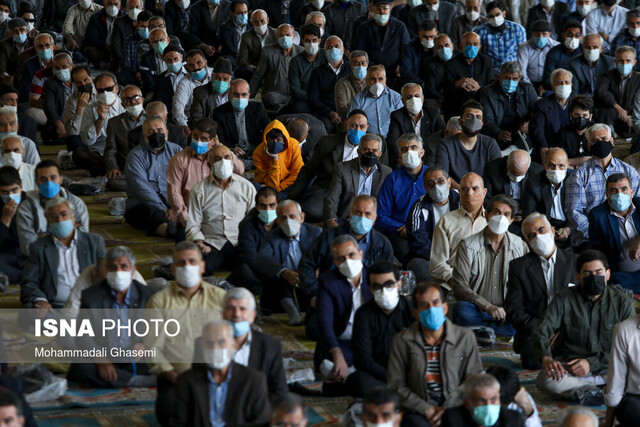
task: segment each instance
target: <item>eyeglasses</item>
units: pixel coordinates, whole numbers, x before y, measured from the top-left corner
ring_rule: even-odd
[[[111,85],[113,86],[102,88],[96,88],[98,93],[111,92],[112,92],[115,87],[115,85]]]
[[[383,283],[371,283],[369,287],[373,291],[381,290],[381,289],[385,288],[390,289],[396,287],[396,283],[398,283],[394,280],[389,280]]]
[[[25,22],[31,23],[35,23],[36,21],[36,19],[31,19],[23,18]]]
[[[142,97],[141,95],[133,95],[135,96],[124,98],[123,101],[125,103],[130,103],[134,101],[137,101],[143,98]]]

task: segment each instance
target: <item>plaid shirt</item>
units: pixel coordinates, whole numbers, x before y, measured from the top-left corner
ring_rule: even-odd
[[[567,185],[565,213],[571,228],[572,244],[576,246],[588,239],[588,214],[591,209],[605,201],[606,178],[615,173],[623,173],[631,177],[634,194],[638,194],[640,182],[640,177],[634,168],[618,159],[613,157],[609,166],[605,171],[592,157],[567,178]]]
[[[483,51],[487,55],[492,58],[494,71],[499,72],[500,67],[504,62],[511,61],[517,61],[518,45],[525,43],[527,41],[526,32],[523,26],[511,21],[505,20],[505,28],[502,33],[498,33],[492,30],[488,23],[474,29],[475,32],[479,35]]]
[[[135,32],[127,37],[124,42],[122,68],[136,72],[139,71],[138,52],[137,48],[138,44],[142,39],[137,32]]]

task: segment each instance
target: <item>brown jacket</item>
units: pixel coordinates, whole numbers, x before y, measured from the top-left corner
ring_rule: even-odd
[[[431,401],[427,393],[425,376],[427,367],[425,350],[419,322],[415,322],[407,329],[395,335],[392,343],[387,372],[387,383],[389,388],[401,395],[403,408],[409,412],[423,413],[436,403]],[[440,347],[440,363],[444,394],[445,398],[451,395],[467,376],[482,371],[482,365],[475,336],[471,330],[456,325],[447,319],[445,325],[445,332]]]

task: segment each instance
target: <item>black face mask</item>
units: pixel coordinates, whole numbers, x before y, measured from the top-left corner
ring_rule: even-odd
[[[582,117],[576,117],[571,119],[571,121],[576,130],[581,131],[585,129],[591,125],[591,121],[589,119]]]
[[[600,0],[600,1],[604,6],[609,7],[613,6],[616,2],[616,0]]]
[[[78,92],[83,93],[92,93],[92,84],[90,83],[83,85],[77,87]]]
[[[587,295],[594,296],[602,294],[604,292],[606,285],[605,276],[595,275],[591,275],[583,278],[582,291]]]
[[[612,151],[614,147],[610,141],[600,140],[596,140],[598,141],[593,142],[590,148],[590,154],[596,158],[603,159],[607,157]]]
[[[148,144],[150,148],[155,149],[160,149],[164,147],[166,143],[166,139],[164,133],[154,133],[148,136]]]
[[[379,158],[375,153],[371,152],[367,152],[360,155],[360,162],[362,167],[371,167],[375,166],[378,162]]]

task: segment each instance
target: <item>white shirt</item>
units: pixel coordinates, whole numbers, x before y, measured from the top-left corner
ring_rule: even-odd
[[[550,218],[552,218],[561,221],[565,221],[566,219],[563,210],[561,196],[561,192],[564,182],[560,183],[560,186],[557,191],[552,183],[551,188],[553,200],[553,205],[550,214]]]
[[[236,363],[246,367],[248,367],[250,353],[250,349],[252,337],[252,333],[250,329],[246,340],[242,347],[234,352],[232,359]]]
[[[537,408],[536,404],[531,395],[527,391],[527,396],[530,403],[533,409],[533,413],[525,420],[525,427],[542,427],[541,421],[539,416],[539,412]],[[507,409],[510,409],[522,413],[524,416],[523,410],[514,402],[512,402],[507,405]]]
[[[614,329],[608,373],[608,379],[604,397],[606,405],[610,407],[617,407],[625,393],[640,394],[640,364],[637,355],[640,354],[640,316],[634,316],[617,325]]]
[[[606,51],[610,49],[610,42],[622,29],[626,27],[626,15],[629,10],[616,4],[610,16],[601,6],[591,11],[585,18],[583,22],[584,29],[583,34],[597,33],[602,32],[609,34],[609,41],[603,41],[603,49]]]
[[[421,135],[421,122],[423,115],[424,114],[420,114],[420,118],[416,121],[414,121],[413,116],[410,116],[414,127],[414,133],[418,134],[416,135]]]
[[[98,118],[97,110],[103,103],[99,100],[94,101],[88,105],[83,114],[80,132],[80,136],[83,142],[93,151],[103,153],[106,145],[107,127],[109,119],[126,112],[126,110],[121,103],[120,97],[116,94],[116,101],[109,108],[107,112],[106,117],[99,132],[96,132],[95,126],[95,122]]]
[[[361,274],[358,287],[354,286],[350,279],[345,279],[351,287],[352,295],[352,307],[347,325],[344,332],[340,335],[339,339],[344,340],[350,340],[352,337],[352,332],[355,313],[362,304],[362,274]]]
[[[518,201],[520,200],[521,196],[521,183],[514,182],[510,180],[510,196],[514,199]]]
[[[342,161],[345,162],[357,157],[358,157],[357,149],[359,147],[354,145],[348,140],[348,136],[345,136],[345,142]]]
[[[72,288],[80,274],[77,253],[77,239],[78,233],[74,231],[74,235],[69,247],[68,247],[58,239],[54,237],[55,244],[58,254],[58,259],[57,276],[58,280],[57,287],[57,293],[55,298],[55,302],[62,303],[66,302]]]
[[[556,289],[554,287],[553,282],[557,252],[557,248],[555,248],[553,254],[548,260],[543,257],[539,257],[540,259],[546,285],[547,286],[548,304],[550,304],[556,293]]]
[[[176,74],[172,73],[168,73],[169,77],[171,81],[174,92],[176,91],[179,81],[184,78],[188,78],[188,74],[186,70],[183,65],[180,71]]]
[[[23,187],[23,191],[30,191],[36,189],[35,182],[35,165],[23,162],[18,170],[22,183]]]
[[[178,84],[172,102],[173,106],[172,111],[174,119],[179,126],[188,126],[188,114],[193,98],[193,93],[194,89],[210,82],[213,69],[211,67],[207,67],[206,77],[201,81],[197,81],[188,76],[181,79]]]

